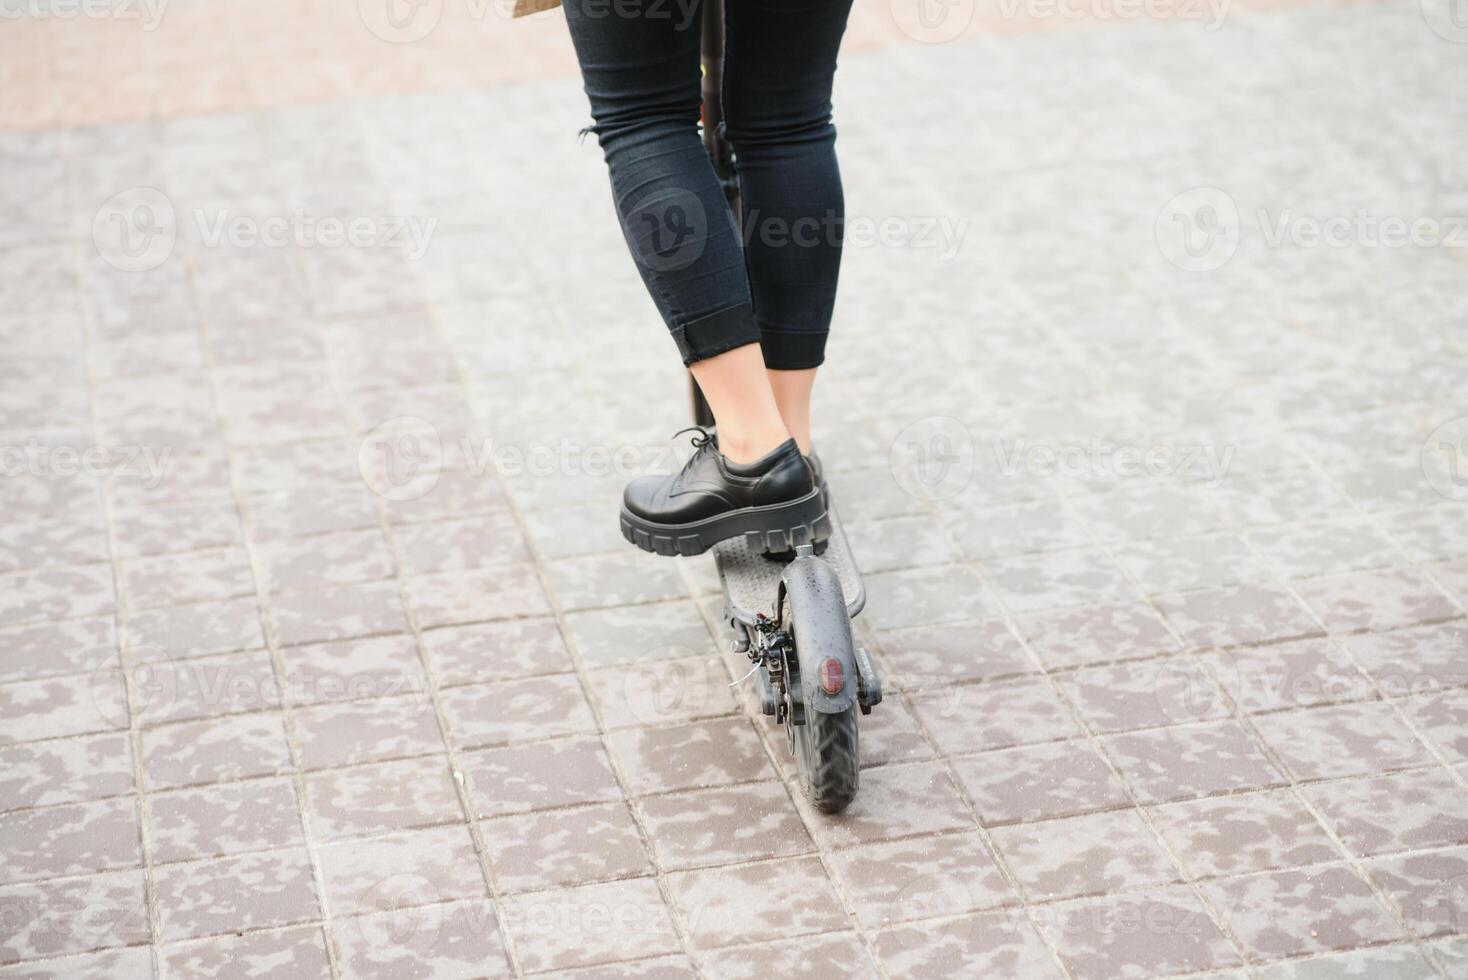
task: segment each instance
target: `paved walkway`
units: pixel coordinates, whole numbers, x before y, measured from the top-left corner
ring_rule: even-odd
[[[205,48],[175,53],[173,89],[52,22],[0,21],[8,51],[44,37],[45,57],[9,60],[0,209],[0,977],[698,976],[1468,978],[1468,170],[1468,49],[1445,9],[1397,2],[1195,18],[918,44],[857,31],[836,96],[852,229],[817,434],[871,594],[860,627],[895,692],[863,725],[863,789],[843,818],[811,813],[794,790],[782,733],[751,710],[741,657],[725,653],[710,564],[645,557],[619,540],[615,496],[628,471],[669,465],[666,437],[686,418],[682,375],[620,243],[576,80],[409,79],[383,61],[379,87],[330,71],[318,92],[287,84],[305,56],[288,21],[229,19],[255,84],[272,77],[289,96],[208,109],[210,87],[239,80]],[[169,11],[207,41],[207,2]],[[140,112],[113,84],[169,95]]]

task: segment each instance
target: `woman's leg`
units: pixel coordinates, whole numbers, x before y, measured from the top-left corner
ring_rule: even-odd
[[[737,157],[744,221],[745,258],[765,362],[783,422],[805,452],[810,452],[810,398],[816,370],[823,360],[837,286],[844,219],[844,203],[831,118],[831,95],[837,55],[852,0],[727,0],[724,123]]]
[[[737,463],[758,459],[788,438],[765,373],[741,245],[725,199],[699,137],[701,2],[673,3],[662,0],[565,0],[564,6],[598,137],[608,166],[616,209],[637,266],[683,357],[709,401],[720,432],[720,451]]]

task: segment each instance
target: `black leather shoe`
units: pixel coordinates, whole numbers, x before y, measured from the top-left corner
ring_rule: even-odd
[[[620,518],[623,537],[644,550],[665,555],[697,555],[722,541],[742,536],[758,551],[785,551],[816,540],[818,529],[826,524],[825,503],[807,461],[792,438],[758,460],[748,464],[734,464],[720,453],[713,435],[702,430],[693,441],[695,453],[679,473],[671,476],[648,476],[636,478],[626,487]]]

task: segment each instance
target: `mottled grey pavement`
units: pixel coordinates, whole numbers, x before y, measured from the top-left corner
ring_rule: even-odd
[[[619,540],[615,500],[628,472],[667,465],[667,438],[686,418],[684,379],[618,237],[596,148],[573,139],[586,111],[574,80],[87,129],[0,134],[0,444],[0,977],[702,976],[1468,978],[1468,99],[1468,47],[1433,33],[1416,3],[1232,16],[1215,33],[1191,22],[907,47],[846,58],[836,102],[852,227],[817,436],[871,596],[860,626],[893,693],[863,724],[863,789],[850,813],[830,819],[803,806],[781,733],[751,709],[741,658],[726,652],[710,563],[646,557]],[[346,246],[320,218],[361,221]]]

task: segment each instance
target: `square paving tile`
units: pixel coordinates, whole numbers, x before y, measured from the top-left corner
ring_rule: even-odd
[[[617,801],[623,796],[599,738],[578,737],[509,747],[466,752],[458,756],[466,781],[470,800],[481,817],[518,813],[585,803]]]
[[[446,757],[438,757],[375,763],[346,769],[335,769],[309,774],[305,782],[306,808],[310,817],[312,838],[320,842],[458,821],[463,815]]]
[[[1104,550],[1093,548],[1078,548],[986,560],[983,566],[1004,604],[1011,612],[1020,613],[1056,607],[1074,606],[1097,602],[1116,602],[1139,598],[1115,561]]]
[[[305,845],[296,796],[288,779],[272,779],[155,794],[146,797],[145,809],[154,863],[158,863],[224,856],[248,851]]]
[[[514,975],[506,956],[493,905],[486,900],[466,900],[434,906],[411,909],[394,908],[378,913],[334,919],[332,930],[344,975],[367,978],[389,978],[409,976],[426,976],[450,978],[507,977]]]
[[[1362,857],[1468,843],[1468,791],[1446,768],[1435,768],[1364,778],[1328,782],[1306,787],[1304,793],[1355,856]]]
[[[680,659],[717,652],[712,637],[695,604],[687,599],[632,607],[576,612],[568,615],[565,620],[570,640],[588,667],[595,668],[646,660]]]
[[[1264,960],[1368,945],[1403,938],[1402,931],[1365,881],[1344,865],[1330,865],[1279,871],[1203,883],[1202,888],[1230,930],[1252,956]]]
[[[1400,565],[1403,557],[1394,544],[1365,518],[1352,517],[1336,520],[1283,526],[1252,531],[1248,536],[1250,542],[1263,553],[1275,573],[1284,579],[1299,579],[1343,574]]]
[[[653,873],[637,827],[624,802],[579,808],[554,810],[499,818],[481,823],[481,832],[501,889],[506,892],[527,891],[648,875]]]
[[[576,675],[560,674],[450,688],[440,693],[440,704],[455,743],[464,749],[597,731],[596,723]]]
[[[1383,980],[1426,980],[1440,976],[1412,944],[1399,944],[1328,954],[1323,956],[1268,964],[1257,969],[1254,974],[1262,980],[1313,980],[1317,977],[1345,976],[1379,977]]]
[[[892,682],[909,691],[952,683],[1032,673],[1037,669],[1016,638],[1003,621],[925,627],[881,633],[877,636],[883,658],[891,666]]]
[[[993,829],[994,841],[1031,901],[1038,902],[1113,891],[1123,891],[1179,881],[1179,874],[1135,809],[1122,809],[1031,824],[1018,824]]]
[[[684,596],[687,590],[675,564],[659,557],[630,549],[621,549],[613,553],[563,559],[548,563],[545,567],[549,585],[561,608],[566,611],[619,606],[674,599]]]
[[[1197,879],[1295,867],[1339,860],[1342,856],[1318,821],[1290,790],[1283,789],[1170,803],[1153,808],[1151,814],[1160,831],[1187,871]]]
[[[486,896],[488,891],[467,827],[461,824],[400,832],[375,838],[333,842],[320,846],[317,851],[324,881],[324,892],[333,917]]]
[[[1222,688],[1243,712],[1250,713],[1374,698],[1377,694],[1370,681],[1334,641],[1323,637],[1268,645],[1203,652],[1200,657]]]
[[[130,662],[148,662],[171,658],[187,657],[263,648],[265,644],[258,605],[254,596],[180,606],[169,606],[129,613],[123,640],[126,659]]]
[[[500,911],[508,933],[514,937],[522,967],[528,971],[564,970],[576,967],[638,958],[679,951],[679,941],[668,912],[653,878],[634,879],[510,896]]]
[[[727,673],[717,658],[702,656],[677,659],[659,659],[589,671],[586,681],[593,699],[599,707],[602,726],[607,730],[644,726],[675,724],[736,713],[738,705]]]
[[[665,794],[638,800],[637,806],[661,869],[674,870],[800,854],[814,850],[814,845],[804,827],[784,785],[775,781]]]
[[[725,719],[711,719],[669,728],[638,728],[614,732],[607,736],[608,745],[627,779],[629,791],[638,795],[767,779],[777,775],[758,737],[747,718],[737,716]]]
[[[1264,740],[1275,750],[1297,779],[1318,779],[1370,774],[1424,765],[1432,760],[1426,749],[1402,722],[1393,705],[1383,702],[1363,702],[1356,704],[1313,708],[1259,716],[1255,722]]]
[[[521,619],[429,630],[422,633],[422,642],[441,686],[568,672],[573,666],[554,619]]]
[[[303,847],[294,849],[162,866],[154,870],[161,930],[160,935],[164,942],[309,921],[320,916],[309,857]]]
[[[131,792],[134,787],[132,747],[127,733],[112,733],[65,739],[24,743],[0,747],[0,797],[16,808],[85,801]]]
[[[1020,913],[1000,911],[938,923],[916,923],[883,931],[877,936],[876,945],[879,957],[891,975],[936,980],[959,976],[992,977],[1021,977],[1045,980],[1064,976],[1031,924]]]
[[[1165,728],[1103,737],[1103,746],[1143,802],[1160,802],[1283,784],[1284,779],[1250,735],[1237,721],[1221,721],[1182,727]]]
[[[704,975],[719,980],[758,980],[764,976],[793,975],[820,980],[844,980],[848,978],[865,978],[869,980],[878,976],[870,953],[855,933],[835,933],[824,936],[802,937],[799,943],[773,942],[702,952],[699,957]],[[668,973],[658,975],[658,980],[673,980],[686,974],[674,971],[670,965]],[[652,975],[638,973],[636,977]]]
[[[17,924],[0,943],[0,963],[148,943],[150,937],[143,872],[137,869],[0,887],[0,903]],[[76,909],[95,909],[96,915],[76,915]],[[159,881],[160,904],[164,896],[164,881]]]
[[[1194,647],[1225,647],[1291,639],[1321,633],[1321,628],[1298,600],[1283,589],[1253,585],[1246,585],[1198,592],[1158,596],[1155,603],[1188,645]]]
[[[331,974],[324,938],[320,926],[301,926],[275,931],[258,932],[237,936],[221,936],[164,948],[161,961],[163,976],[168,978],[226,976],[240,964],[262,963],[269,964],[285,976],[304,978],[329,978]]]
[[[1452,763],[1468,762],[1468,689],[1458,689],[1413,698],[1401,703],[1402,709],[1414,726]]]
[[[423,629],[493,620],[543,616],[552,612],[533,567],[527,563],[484,569],[461,571],[408,578],[403,587],[418,627]]]
[[[1191,890],[1170,888],[1117,896],[1108,896],[1063,903],[1046,908],[1040,916],[1040,927],[1055,945],[1072,976],[1080,980],[1097,980],[1119,976],[1165,976],[1230,967],[1240,963],[1237,955]]]
[[[295,735],[304,768],[321,768],[439,753],[443,751],[442,737],[427,696],[411,695],[404,697],[358,701],[299,709],[294,712]]]
[[[1468,686],[1468,621],[1456,620],[1433,625],[1412,627],[1381,633],[1367,633],[1343,638],[1342,643],[1360,665],[1369,673],[1383,693],[1389,697],[1411,694],[1425,694],[1443,688]]]
[[[982,822],[990,827],[1023,821],[1041,820],[1124,805],[1130,802],[1124,786],[1090,742],[1076,740],[998,750],[953,760],[953,769],[966,790]]]
[[[281,773],[292,765],[283,721],[278,712],[224,717],[143,730],[140,736],[147,784],[152,790]]]
[[[967,565],[949,564],[866,575],[864,583],[868,598],[866,617],[876,629],[894,629],[981,620],[994,617],[998,612],[979,577]]]
[[[1048,668],[1053,669],[1094,663],[1144,658],[1178,650],[1178,644],[1155,611],[1149,606],[1138,603],[1095,606],[1017,616],[1016,622],[1031,647]]]
[[[1293,583],[1301,597],[1320,617],[1332,633],[1343,633],[1367,629],[1381,630],[1461,616],[1460,612],[1439,590],[1418,571],[1411,569],[1395,569],[1303,580]]]
[[[848,921],[818,859],[810,857],[671,873],[667,878],[668,888],[697,948],[711,948],[778,937],[784,938],[840,930]]]
[[[915,695],[912,699],[914,710],[926,726],[939,750],[946,754],[960,754],[1078,736],[1083,733],[1047,679],[1037,677],[943,688]]]
[[[867,928],[876,929],[911,920],[952,916],[1018,903],[1020,897],[1012,890],[978,834],[972,830],[920,838],[863,845],[835,852],[830,858],[843,891],[855,909],[858,920]]]
[[[1092,732],[1109,732],[1209,720],[1226,715],[1228,710],[1206,674],[1190,660],[1172,658],[1088,668],[1056,675],[1057,682]]]
[[[394,582],[340,586],[274,595],[270,601],[270,613],[281,645],[302,644],[408,631],[408,623],[403,611],[398,585]]]
[[[1266,580],[1269,576],[1262,563],[1237,534],[1227,532],[1202,535],[1171,536],[1129,543],[1118,548],[1117,559],[1121,568],[1137,582],[1145,593],[1152,595],[1228,587]]]
[[[129,717],[124,681],[120,672],[103,670],[89,675],[80,675],[0,685],[0,746],[25,741],[81,735],[126,729]]]
[[[285,683],[293,705],[394,696],[426,691],[428,684],[416,643],[410,634],[385,635],[282,648],[280,654],[285,670]]]
[[[1364,867],[1401,913],[1408,927],[1421,937],[1429,937],[1462,934],[1468,917],[1468,848],[1461,847],[1371,860]]]
[[[0,839],[5,842],[5,862],[0,868],[0,884],[6,885],[35,880],[135,867],[141,864],[137,802],[129,798],[66,805],[36,810],[23,810],[0,815]]]
[[[291,537],[262,541],[254,548],[260,563],[265,589],[272,594],[329,585],[344,585],[382,581],[392,577],[393,569],[382,531],[374,526],[318,534],[307,537]]]

